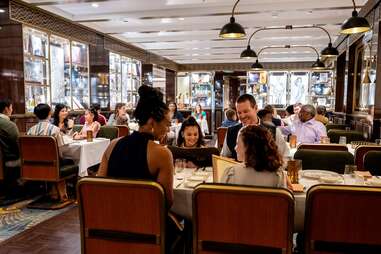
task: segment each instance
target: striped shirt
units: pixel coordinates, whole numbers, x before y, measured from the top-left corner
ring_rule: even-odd
[[[43,120],[38,123],[30,128],[27,133],[27,135],[46,136],[56,136],[60,131],[59,127],[56,126],[52,124],[47,120]]]

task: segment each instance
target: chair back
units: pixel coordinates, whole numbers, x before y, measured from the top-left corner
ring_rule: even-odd
[[[348,147],[346,145],[338,144],[301,144],[298,146],[298,150],[300,149],[304,149],[321,150],[326,150],[343,151],[348,151]]]
[[[294,215],[294,198],[291,192],[285,189],[276,189],[261,187],[255,187],[232,185],[200,184],[195,190],[193,194],[193,217],[194,237],[193,241],[194,253],[261,253],[287,253],[291,254],[292,244],[292,235]]]
[[[99,132],[98,131],[97,137],[106,138],[112,140],[118,137],[118,133],[119,131],[118,127],[112,126],[101,126]]]
[[[129,254],[136,253],[144,254],[159,253],[164,254],[165,230],[165,221],[166,215],[164,190],[158,183],[149,181],[122,180],[99,178],[89,178],[87,177],[80,180],[77,186],[77,192],[79,197],[79,201],[81,241],[82,254],[109,253],[125,253]]]
[[[58,181],[60,177],[59,166],[59,159],[57,142],[55,138],[50,136],[33,136],[28,135],[24,136],[20,136],[19,141],[20,150],[21,166],[21,178],[27,180],[54,181]]]
[[[330,129],[327,134],[330,139],[330,142],[333,143],[338,143],[341,136],[345,136],[346,138],[347,143],[349,143],[353,141],[363,141],[365,140],[364,135],[362,132],[352,130],[350,131],[334,129]]]
[[[228,128],[226,127],[220,127],[218,128],[217,129],[217,147],[220,149],[222,149],[224,142],[225,138]]]
[[[114,126],[118,128],[118,137],[122,137],[130,135],[129,134],[129,130],[128,126],[124,125],[116,125]]]
[[[381,151],[370,151],[366,153],[364,157],[364,170],[369,171],[373,175],[381,176]]]
[[[190,148],[185,148],[173,146],[168,146],[169,150],[172,152],[173,158],[174,160],[179,159],[185,159],[194,163],[196,166],[201,167],[211,167],[212,165],[212,155],[219,155],[219,151],[217,148],[213,147]]]
[[[232,159],[213,154],[212,156],[213,172],[213,182],[216,183],[220,182],[220,180],[226,168],[239,164],[238,162]]]
[[[333,171],[342,174],[344,173],[345,165],[353,165],[354,161],[353,155],[347,151],[320,150],[300,149],[294,153],[294,159],[302,160],[302,166],[303,170],[310,169],[316,169]]]
[[[4,173],[5,163],[3,159],[2,148],[0,145],[0,180],[4,180]]]
[[[77,133],[81,132],[81,131],[83,127],[83,125],[79,125],[77,124],[73,126],[73,132],[79,132]]]
[[[336,129],[345,130],[346,126],[347,128],[348,126],[344,124],[340,124],[328,123],[327,125],[326,123],[326,128],[327,132],[331,129]]]
[[[306,202],[305,227],[305,235],[306,253],[365,253],[369,254],[374,253],[381,253],[381,222],[380,218],[381,210],[381,206],[376,204],[381,204],[381,188],[357,186],[327,185],[316,185],[308,190]]]
[[[364,162],[364,157],[367,152],[372,151],[381,151],[381,146],[373,145],[361,145],[356,147],[354,155],[355,157],[355,165],[357,165],[357,169],[359,170],[363,170],[365,169]]]

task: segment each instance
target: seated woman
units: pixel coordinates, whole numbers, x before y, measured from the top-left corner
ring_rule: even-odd
[[[55,107],[55,109],[53,115],[53,124],[58,127],[59,127],[61,132],[64,134],[70,134],[74,125],[74,121],[72,119],[68,119],[68,115],[69,115],[67,106],[63,104],[57,104]]]
[[[160,91],[148,86],[144,85],[140,87],[138,92],[140,97],[136,108],[134,112],[134,116],[139,125],[139,130],[134,132],[130,135],[113,140],[103,155],[98,174],[98,176],[105,176],[117,178],[143,179],[155,181],[159,183],[164,187],[168,204],[171,205],[173,201],[173,161],[171,152],[165,147],[154,142],[154,140],[159,140],[166,134],[171,122],[169,110],[167,106],[163,101],[163,95]]]
[[[182,123],[177,140],[177,146],[179,147],[192,148],[200,147],[204,147],[205,143],[204,141],[202,132],[200,127],[195,118],[191,117],[190,117]]]
[[[98,118],[98,114],[96,109],[92,107],[90,109],[86,109],[85,114],[85,123],[83,127],[79,133],[75,132],[73,135],[73,138],[76,139],[85,139],[87,136],[87,131],[91,130],[93,135],[93,138],[95,138],[100,129],[100,124],[101,123],[97,122]]]
[[[182,123],[184,121],[184,117],[183,116],[177,109],[177,104],[174,102],[170,102],[168,105],[169,108],[172,121],[173,121],[177,124],[178,123]]]
[[[115,107],[115,109],[114,113],[111,114],[107,123],[108,126],[121,125],[127,125],[128,127],[129,117],[129,116],[126,111],[126,107],[124,103],[117,103]]]
[[[287,187],[287,175],[281,170],[282,162],[282,157],[279,153],[275,142],[270,132],[266,129],[259,126],[250,125],[241,129],[238,135],[235,149],[237,153],[237,160],[244,163],[226,169],[221,179],[221,182],[226,183],[248,185],[274,187]]]

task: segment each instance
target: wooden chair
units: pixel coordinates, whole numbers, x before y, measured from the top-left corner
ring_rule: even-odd
[[[333,171],[342,174],[344,173],[345,165],[353,165],[354,161],[353,155],[347,151],[320,150],[298,149],[294,155],[294,159],[302,160],[302,166],[303,170],[310,169],[316,169]]]
[[[327,135],[330,139],[330,142],[333,143],[338,143],[341,136],[345,136],[346,138],[346,142],[349,143],[352,141],[363,141],[365,140],[364,135],[362,132],[356,131],[350,130],[352,131],[340,130],[336,129],[332,129],[328,131]]]
[[[348,151],[348,147],[344,145],[340,144],[300,144],[297,149],[304,149],[321,150],[326,150],[343,151]]]
[[[373,175],[381,176],[381,151],[368,151],[364,156],[364,167],[363,169],[367,171],[371,171],[369,172]]]
[[[129,134],[129,130],[128,126],[124,125],[116,125],[114,126],[118,128],[118,137],[122,137],[130,135]]]
[[[370,254],[381,253],[381,222],[380,218],[381,210],[381,188],[357,186],[325,185],[316,185],[308,190],[306,202],[305,227],[305,246],[307,254],[319,253],[363,253]]]
[[[165,253],[165,222],[166,214],[164,189],[158,183],[147,181],[141,181],[123,180],[99,178],[82,178],[77,185],[77,191],[79,199],[81,242],[82,254],[105,253],[146,254]]]
[[[357,165],[357,169],[360,170],[364,170],[364,157],[367,152],[372,151],[381,151],[381,146],[373,145],[361,145],[356,147],[354,155],[355,157],[355,165]]]
[[[224,142],[225,138],[228,128],[226,127],[220,127],[218,128],[217,129],[217,147],[220,149],[222,149]]]
[[[240,163],[232,159],[216,155],[213,154],[212,156],[213,172],[213,181],[214,183],[218,183],[220,180],[226,168],[239,164]]]
[[[201,167],[211,167],[212,165],[212,155],[219,155],[219,151],[217,148],[213,147],[191,148],[185,148],[173,146],[168,146],[169,150],[172,152],[173,158],[174,160],[179,159],[185,159],[194,163],[196,166]]]
[[[193,224],[194,228],[193,239],[194,254],[221,253],[292,253],[292,235],[294,215],[294,198],[291,192],[285,189],[276,189],[261,187],[253,187],[233,185],[202,184],[195,188],[193,195]]]
[[[78,173],[78,166],[73,164],[65,165],[60,165],[60,160],[58,150],[57,142],[55,138],[50,136],[20,136],[19,141],[20,147],[21,169],[21,178],[25,180],[38,181],[53,182],[59,196],[59,199],[63,204],[49,208],[53,208],[51,209],[61,208],[66,205],[72,203],[68,198],[66,191],[66,179],[76,177]]]

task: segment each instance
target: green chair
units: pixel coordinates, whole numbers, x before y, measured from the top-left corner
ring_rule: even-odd
[[[347,143],[349,143],[353,141],[363,141],[365,140],[364,135],[362,132],[352,130],[350,131],[334,129],[330,129],[327,134],[330,139],[330,142],[333,143],[339,143],[339,140],[341,136],[345,136],[346,138]]]
[[[97,137],[107,138],[108,139],[112,140],[118,137],[119,129],[117,127],[111,126],[101,126],[99,132],[98,131]]]
[[[73,132],[78,132],[78,133],[82,130],[83,126],[84,125],[74,125],[73,128]]]
[[[326,126],[327,133],[330,129],[336,129],[345,130],[346,127],[350,127],[344,124],[340,124],[328,123]]]
[[[381,151],[370,151],[366,153],[364,157],[364,169],[370,171],[371,174],[380,176],[381,174]]]
[[[319,150],[305,149],[301,149],[296,151],[294,155],[294,159],[302,160],[302,166],[303,170],[312,169],[327,170],[336,172],[340,174],[344,174],[345,165],[354,165],[354,158],[352,154],[346,151]]]

